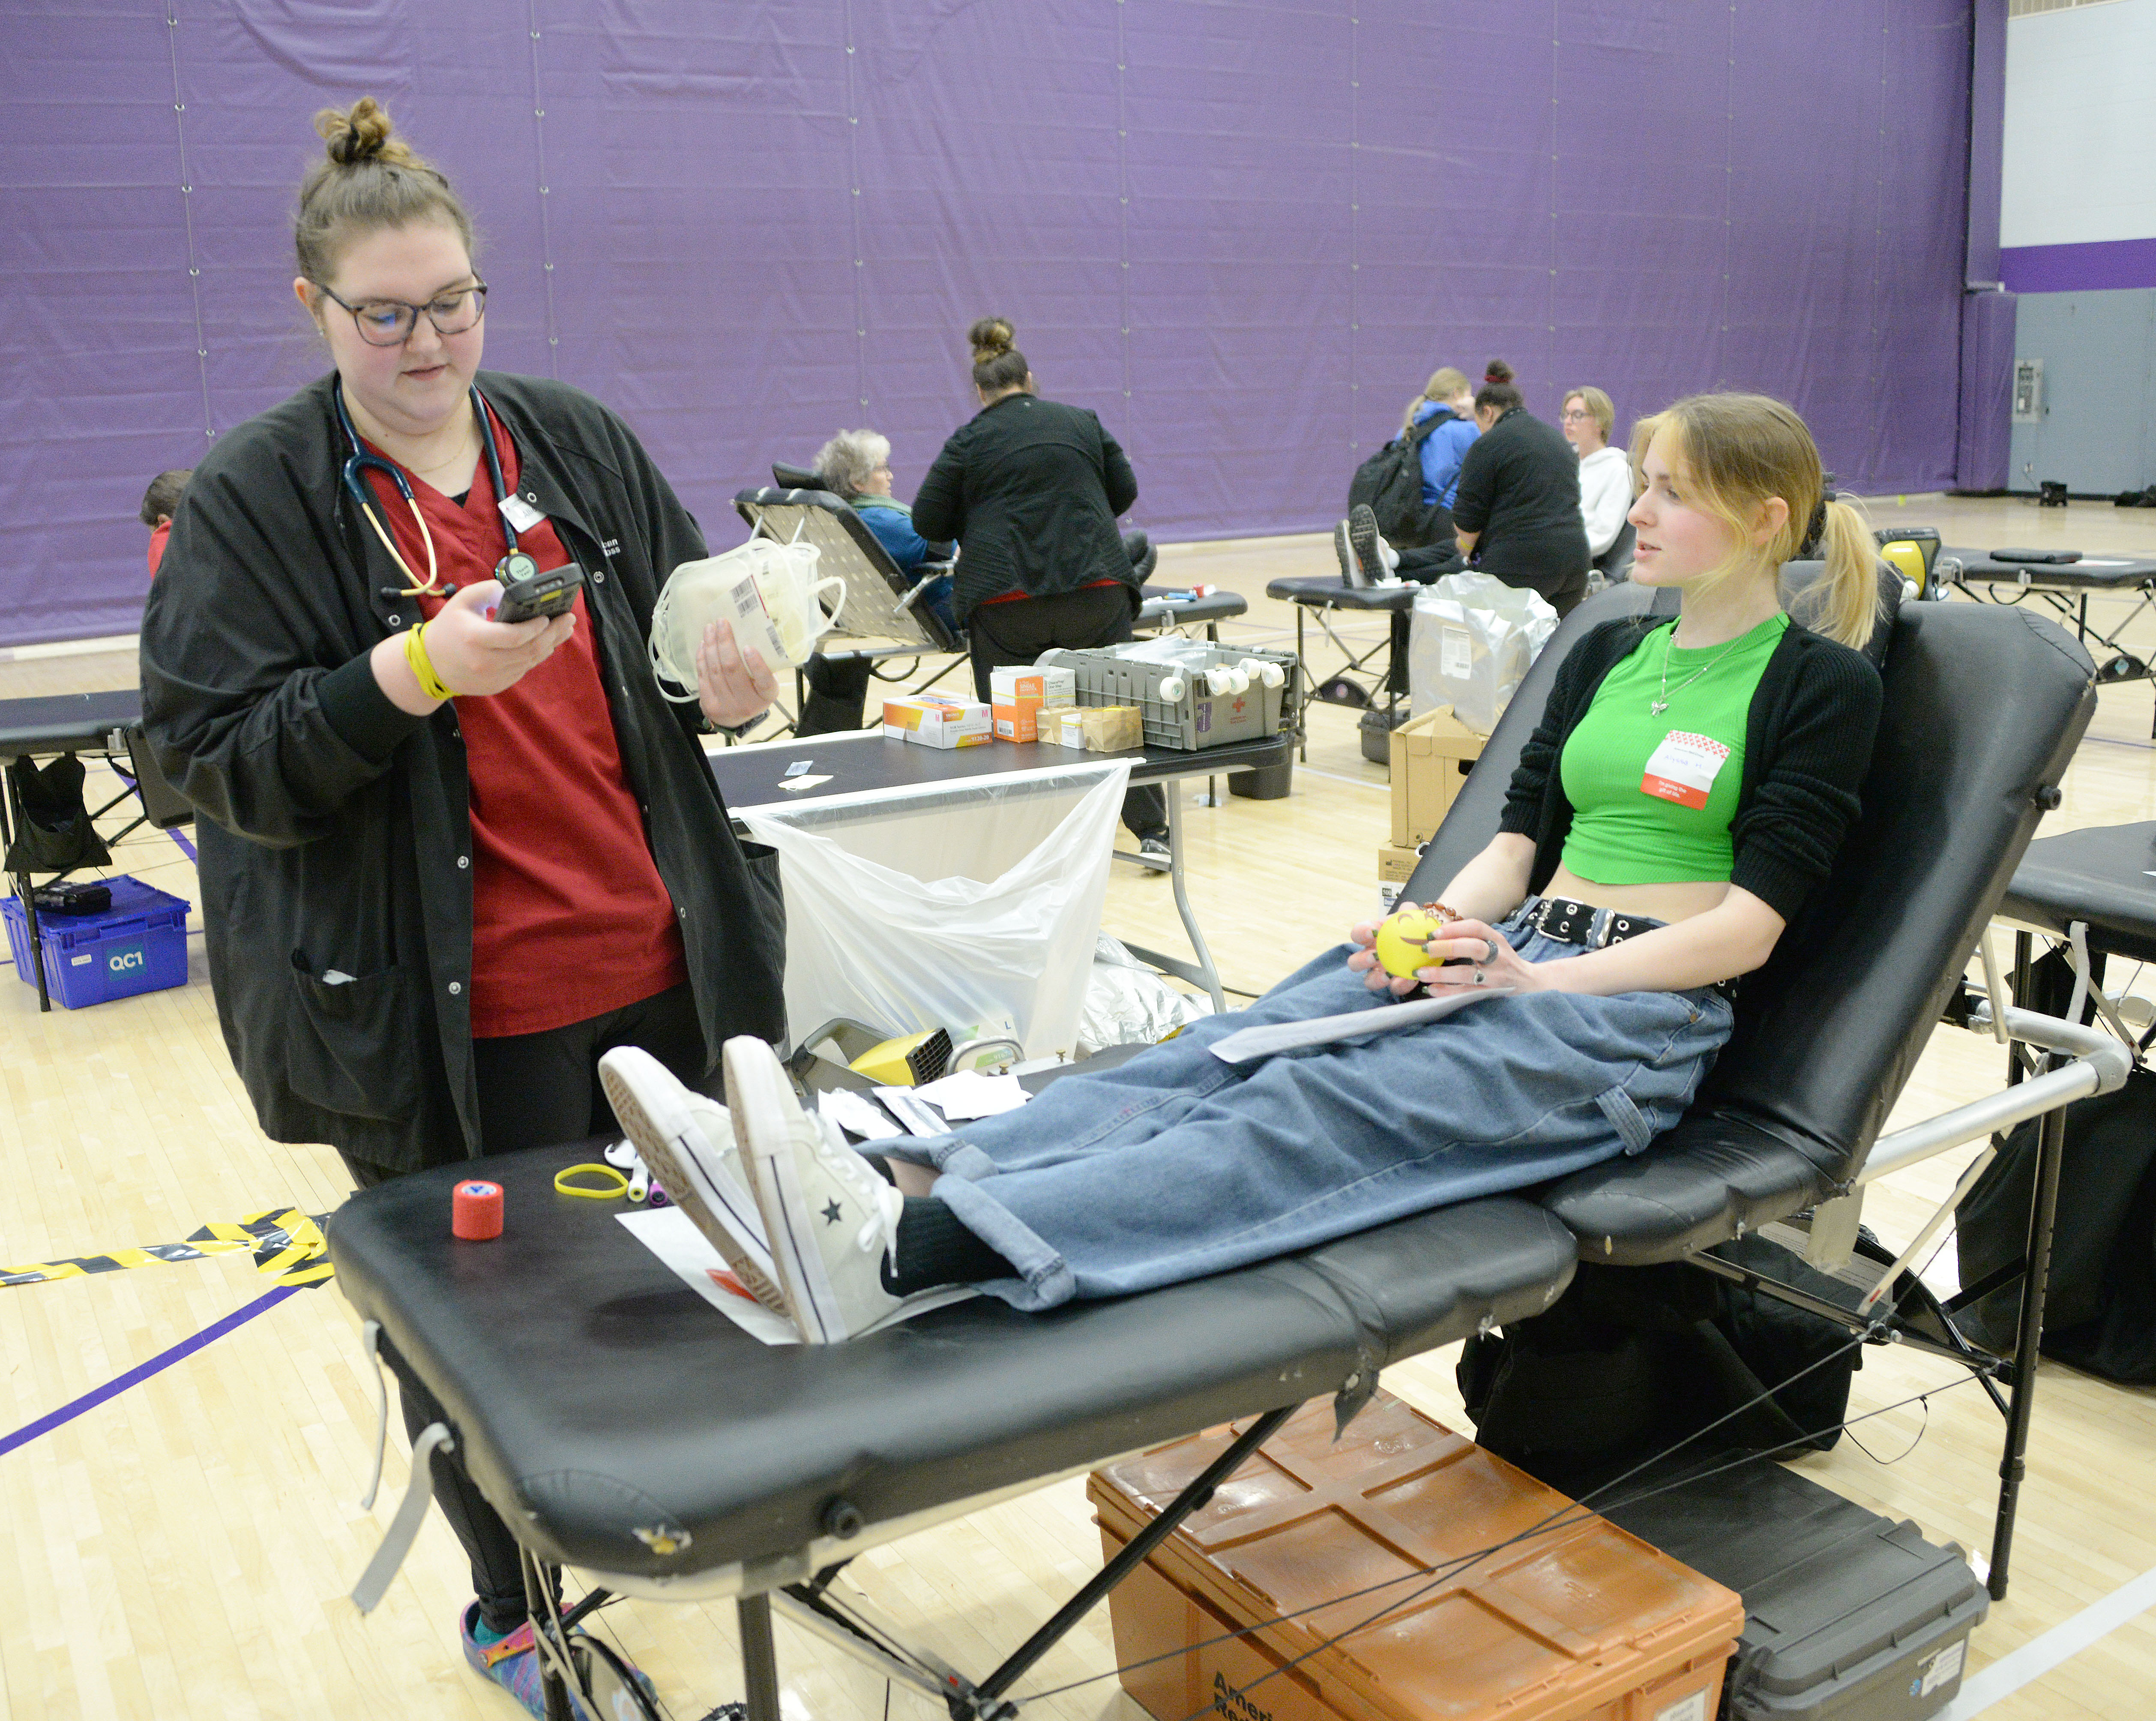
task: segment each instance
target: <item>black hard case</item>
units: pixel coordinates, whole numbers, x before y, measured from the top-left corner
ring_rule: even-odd
[[[1630,1503],[1601,1509],[1610,1520],[1743,1595],[1748,1620],[1722,1693],[1724,1721],[1922,1721],[1949,1704],[1961,1686],[1969,1636],[1986,1615],[1989,1598],[1957,1547],[1929,1544],[1911,1522],[1893,1523],[1775,1463],[1760,1461],[1672,1485],[1668,1472],[1635,1477],[1620,1487]]]

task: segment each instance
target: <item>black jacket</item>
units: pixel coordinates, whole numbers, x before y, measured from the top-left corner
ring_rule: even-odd
[[[912,504],[914,525],[923,537],[960,542],[953,604],[960,619],[982,601],[1018,590],[1034,597],[1067,593],[1110,578],[1136,588],[1141,580],[1122,543],[1116,521],[1136,500],[1138,486],[1127,456],[1092,412],[1019,393],[984,408],[946,441]]]
[[[1767,662],[1748,708],[1740,795],[1731,827],[1734,861],[1730,882],[1761,898],[1786,922],[1793,919],[1811,890],[1826,877],[1859,811],[1859,789],[1868,770],[1884,694],[1879,673],[1865,655],[1791,623]],[[1556,871],[1574,815],[1558,768],[1565,742],[1587,711],[1607,673],[1666,621],[1645,615],[1604,623],[1580,637],[1560,665],[1539,724],[1521,754],[1500,822],[1502,830],[1534,837],[1537,847],[1529,889],[1539,893]]]
[[[398,574],[339,482],[346,449],[326,378],[221,439],[194,472],[147,604],[141,643],[145,724],[162,767],[197,808],[208,957],[224,1035],[266,1133],[275,1140],[330,1143],[349,1157],[400,1171],[481,1152],[467,992],[472,953],[471,846],[465,754],[454,701],[419,718],[392,706],[372,678],[368,651],[420,619]],[[658,588],[675,567],[706,554],[699,530],[625,424],[590,397],[556,382],[482,372],[480,386],[517,444],[525,498],[547,515],[588,578],[586,595],[620,753],[660,873],[677,908],[694,992],[713,1061],[728,1035],[783,1038],[783,925],[774,855],[737,843],[697,740],[699,711],[660,697],[645,645]]]
[[[1478,568],[1510,583],[1550,594],[1584,586],[1590,559],[1582,511],[1578,455],[1557,429],[1520,408],[1512,408],[1469,447],[1463,460],[1452,511],[1456,528],[1479,534],[1474,557]]]

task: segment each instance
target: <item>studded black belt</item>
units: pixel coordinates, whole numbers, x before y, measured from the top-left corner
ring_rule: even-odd
[[[1565,899],[1543,898],[1529,914],[1529,923],[1534,931],[1557,942],[1578,945],[1589,950],[1603,948],[1661,927],[1666,923],[1647,917],[1624,914],[1594,905]],[[1734,1004],[1738,981],[1732,979],[1715,983],[1710,988]]]

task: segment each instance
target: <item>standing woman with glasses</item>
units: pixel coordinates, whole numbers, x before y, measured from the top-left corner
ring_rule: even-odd
[[[181,501],[141,634],[146,727],[163,768],[197,807],[208,966],[224,1034],[266,1135],[280,1142],[331,1143],[360,1187],[425,1167],[584,1138],[613,1126],[594,1070],[611,1046],[643,1045],[690,1087],[713,1086],[719,1045],[734,1034],[783,1040],[783,921],[774,856],[737,842],[695,734],[758,716],[774,691],[769,670],[717,624],[701,643],[696,704],[670,706],[654,684],[645,646],[658,591],[674,568],[707,553],[697,527],[626,425],[594,399],[560,383],[480,371],[487,287],[475,267],[472,222],[444,177],[393,136],[388,116],[370,98],[315,121],[328,147],[299,192],[295,293],[327,344],[333,371],[215,442]],[[435,1453],[435,1492],[471,1558],[477,1596],[460,1623],[471,1664],[540,1713],[516,1542],[451,1456]],[[583,579],[562,614],[497,620],[506,580],[574,567]],[[410,1431],[445,1418],[393,1352]]]

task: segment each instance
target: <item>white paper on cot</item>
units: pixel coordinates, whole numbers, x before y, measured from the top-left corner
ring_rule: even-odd
[[[941,1135],[947,1132],[943,1116],[919,1097],[916,1090],[896,1087],[880,1087],[873,1090],[876,1097],[910,1135],[924,1138]]]
[[[871,1140],[893,1139],[904,1133],[881,1109],[866,1097],[852,1090],[832,1089],[823,1092],[819,1101],[819,1112],[854,1135]]]
[[[834,780],[830,775],[812,773],[805,775],[787,777],[777,785],[782,792],[798,794],[822,785]]]
[[[1209,1050],[1224,1062],[1237,1064],[1276,1054],[1411,1027],[1437,1020],[1476,1002],[1512,994],[1512,987],[1491,987],[1328,1016],[1237,1030],[1212,1045]]]
[[[998,1115],[1024,1105],[1030,1097],[1013,1075],[992,1076],[976,1071],[963,1071],[914,1089],[915,1098],[935,1104],[951,1123]]]
[[[532,531],[542,523],[547,516],[518,494],[512,492],[498,501],[498,508],[511,527],[520,533]]]
[[[1705,809],[1716,779],[1732,753],[1729,746],[1705,735],[1675,731],[1668,732],[1648,760],[1640,786],[1641,793],[1699,810]]]
[[[767,1346],[788,1345],[802,1342],[792,1323],[766,1308],[737,1286],[725,1261],[678,1206],[621,1213],[616,1217],[679,1278],[740,1328]],[[978,1294],[970,1285],[939,1287],[907,1298],[888,1315],[864,1331],[871,1333]]]

